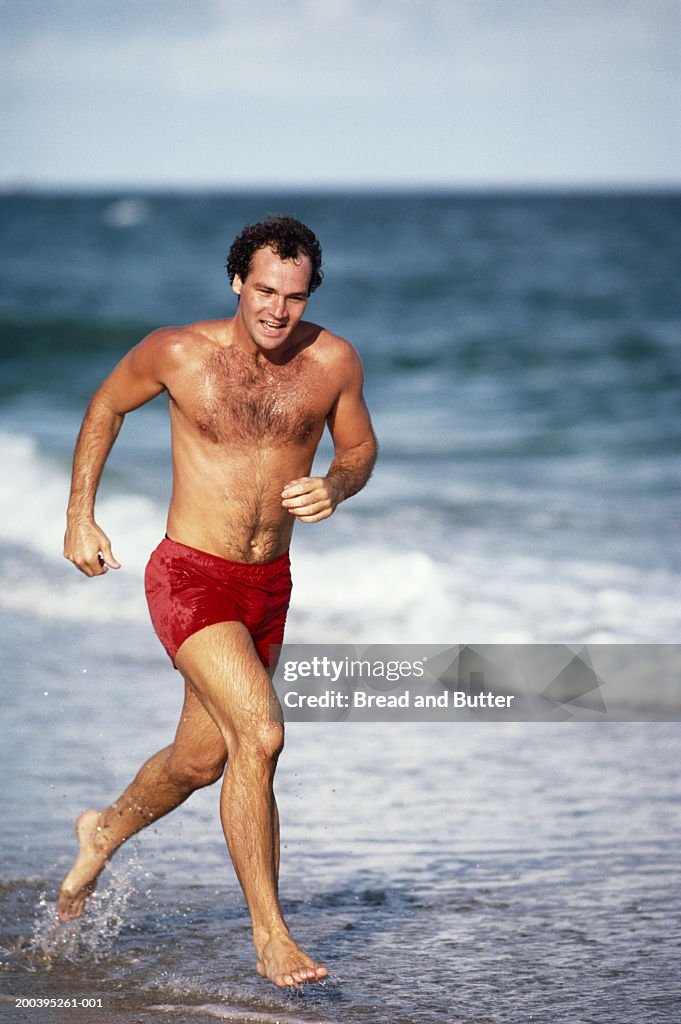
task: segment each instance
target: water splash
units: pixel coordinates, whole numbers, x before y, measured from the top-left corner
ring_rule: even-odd
[[[61,922],[57,919],[56,902],[41,893],[31,935],[24,944],[22,952],[30,962],[49,968],[63,961],[76,961],[84,955],[95,961],[105,960],[110,956],[119,935],[126,922],[126,910],[131,897],[136,890],[136,880],[140,867],[135,859],[109,866],[105,869],[109,884],[97,891],[90,900],[82,917],[71,922]]]

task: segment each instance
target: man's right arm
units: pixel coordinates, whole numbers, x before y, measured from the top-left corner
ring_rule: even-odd
[[[112,553],[110,540],[94,519],[95,497],[105,463],[127,413],[151,400],[164,390],[161,368],[171,331],[161,329],[148,336],[128,353],[97,390],[90,402],[78,436],[74,456],[71,490],[67,512],[67,527],[64,542],[64,556],[87,576],[103,575],[111,568],[121,567]]]

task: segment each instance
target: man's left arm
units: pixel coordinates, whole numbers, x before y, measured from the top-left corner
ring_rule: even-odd
[[[282,505],[301,522],[314,523],[329,517],[340,502],[360,491],[371,475],[376,459],[378,447],[363,393],[363,372],[361,362],[355,350],[350,348],[350,353],[345,363],[342,388],[327,421],[334,444],[335,456],[325,477],[307,477],[289,482],[282,492]]]

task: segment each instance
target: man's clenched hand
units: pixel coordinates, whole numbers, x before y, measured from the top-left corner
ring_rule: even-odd
[[[64,556],[86,575],[90,577],[105,574],[109,568],[117,569],[121,567],[113,555],[110,540],[94,521],[77,520],[68,523],[64,541]]]
[[[312,523],[317,522],[329,517],[334,511],[342,498],[339,489],[333,481],[327,477],[304,477],[289,482],[282,491],[282,505],[294,516],[302,522]]]

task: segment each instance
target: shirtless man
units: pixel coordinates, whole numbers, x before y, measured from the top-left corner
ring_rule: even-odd
[[[231,247],[227,267],[239,303],[234,318],[155,330],[127,354],[92,397],[76,445],[64,553],[86,576],[99,576],[119,567],[108,538],[94,519],[95,496],[104,465],[126,414],[166,391],[169,396],[174,481],[165,538],[151,556],[145,579],[153,625],[185,683],[184,704],[174,742],[147,761],[121,796],[106,809],[85,811],[76,822],[80,853],[61,886],[57,911],[62,921],[79,917],[105,864],[124,841],[183,802],[195,790],[223,778],[220,815],[228,848],[251,914],[258,972],[280,987],[316,981],[329,974],[326,967],[307,956],[291,938],[278,899],[279,823],[272,782],[284,735],[281,714],[268,670],[270,644],[281,643],[290,593],[288,550],[295,520],[313,524],[330,516],[340,502],[360,490],[372,472],[377,446],[362,392],[363,375],[359,356],[348,342],[302,319],[310,293],[321,283],[321,251],[314,233],[293,218],[277,217],[245,229]],[[326,423],[334,442],[334,458],[325,477],[308,476]]]

